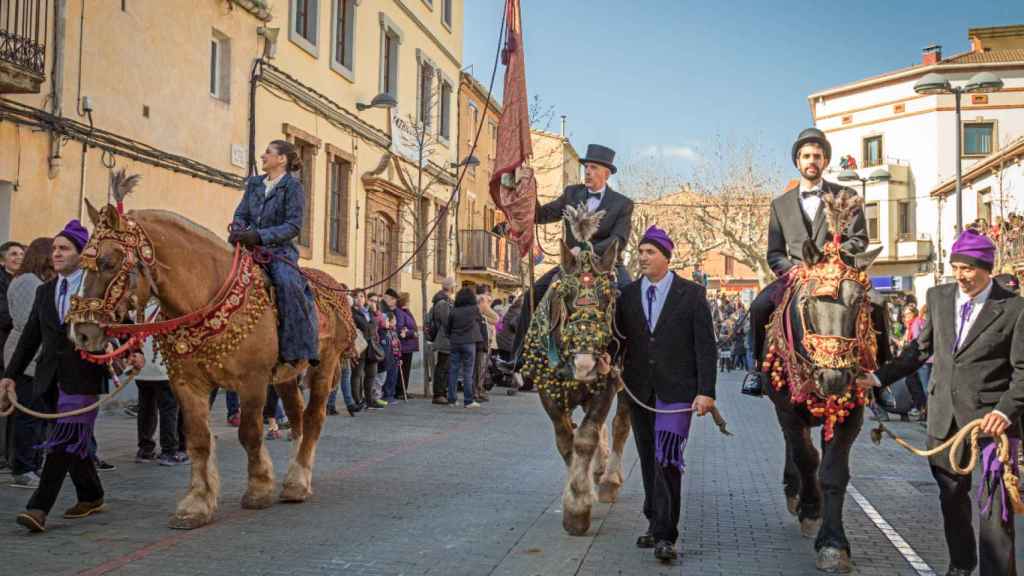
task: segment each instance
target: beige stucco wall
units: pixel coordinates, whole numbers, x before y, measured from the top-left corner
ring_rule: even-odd
[[[92,98],[94,126],[243,177],[246,168],[231,164],[232,144],[248,149],[249,74],[253,61],[263,53],[263,41],[256,33],[260,25],[280,29],[276,57],[271,64],[381,131],[390,132],[389,113],[414,118],[417,104],[417,55],[430,60],[452,84],[452,138],[448,146],[438,146],[434,162],[442,166],[455,159],[458,139],[457,95],[462,47],[463,1],[453,0],[453,24],[450,30],[441,23],[441,1],[407,0],[361,0],[355,10],[353,75],[350,79],[330,69],[331,2],[320,0],[318,57],[314,57],[289,39],[289,0],[270,1],[272,19],[266,23],[237,6],[221,1],[128,2],[123,13],[118,2],[85,2],[86,15],[81,20],[81,0],[67,2],[63,104],[63,115],[87,123],[76,111],[79,69],[82,75],[81,94]],[[387,149],[332,125],[322,117],[259,88],[256,97],[256,154],[271,140],[283,137],[286,123],[318,138],[322,143],[313,166],[312,258],[302,264],[323,268],[348,285],[362,285],[365,272],[366,195],[361,176],[375,168]],[[9,208],[10,237],[25,241],[41,235],[51,235],[79,212],[82,145],[71,140],[61,148],[61,168],[48,176],[48,134],[0,121],[0,182],[16,183]],[[127,206],[174,209],[223,236],[242,191],[116,156],[115,165],[144,176],[137,193]],[[353,161],[350,188],[349,265],[324,264],[327,205],[327,144]],[[400,29],[398,107],[392,111],[375,109],[357,113],[354,104],[371,100],[378,92],[382,20]],[[209,95],[210,42],[215,32],[230,39],[230,87],[226,102]],[[89,149],[85,161],[85,195],[95,202],[105,201],[109,172],[98,149]],[[413,245],[412,205],[403,205],[399,262],[408,257]],[[26,105],[48,110],[52,78],[47,78],[40,94],[3,96]],[[414,311],[420,317],[419,279],[403,271],[398,287],[411,292]],[[440,184],[431,189],[432,209],[448,200],[452,187]],[[53,46],[47,45],[47,75],[52,70]],[[392,168],[381,175],[392,184],[398,183]],[[80,22],[84,28],[82,57],[78,53]],[[437,288],[431,273],[428,293]],[[433,272],[432,252],[427,272]]]

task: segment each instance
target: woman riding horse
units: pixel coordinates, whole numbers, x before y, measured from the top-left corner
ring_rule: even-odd
[[[314,366],[318,361],[318,329],[313,292],[300,272],[297,264],[299,255],[294,243],[303,226],[305,194],[301,181],[291,174],[303,168],[294,144],[281,140],[273,140],[260,158],[265,175],[252,177],[247,180],[244,196],[235,211],[228,242],[252,248],[262,245],[273,257],[265,266],[276,291],[278,316],[279,356],[281,361],[294,365],[306,359]]]

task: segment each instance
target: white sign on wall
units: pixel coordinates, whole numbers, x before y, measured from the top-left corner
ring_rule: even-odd
[[[241,144],[231,144],[231,164],[241,168],[246,168],[246,154],[245,147]]]

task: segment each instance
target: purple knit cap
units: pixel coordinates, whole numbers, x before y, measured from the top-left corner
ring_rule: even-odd
[[[957,262],[984,269],[991,272],[994,266],[995,260],[996,246],[985,236],[972,229],[965,229],[953,244],[950,258],[950,262]]]
[[[644,235],[639,243],[641,245],[646,243],[651,244],[661,251],[667,259],[671,259],[671,255],[675,245],[666,232],[656,226],[653,225],[645,231]]]
[[[62,236],[69,240],[76,248],[80,254],[89,239],[89,233],[76,218],[68,222],[64,229],[57,234],[57,236]]]

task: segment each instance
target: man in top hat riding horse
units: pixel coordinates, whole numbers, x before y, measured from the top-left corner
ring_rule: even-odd
[[[567,186],[557,199],[542,206],[537,206],[535,220],[539,225],[562,221],[564,207],[584,205],[589,211],[604,211],[605,214],[591,240],[594,251],[598,257],[614,247],[618,252],[616,263],[616,278],[620,289],[632,281],[622,262],[622,252],[631,233],[631,219],[634,206],[633,201],[607,185],[608,178],[617,171],[614,163],[615,151],[595,143],[588,146],[586,157],[581,161],[585,169],[585,184]],[[532,306],[524,306],[518,323],[515,341],[515,349],[518,354],[521,350],[532,314],[532,310],[542,298],[557,276],[559,269],[555,266],[534,283]],[[564,227],[564,242],[577,255],[582,245],[568,227]]]
[[[851,189],[823,180],[823,174],[829,163],[831,155],[831,146],[823,132],[815,128],[807,128],[800,133],[791,150],[792,161],[800,173],[800,182],[772,201],[769,225],[767,260],[778,279],[762,290],[749,307],[753,340],[753,357],[756,366],[762,359],[767,324],[785,287],[787,273],[802,260],[804,242],[810,239],[820,249],[832,239],[826,221],[822,197],[826,193],[837,195],[841,192],[854,193]],[[841,251],[851,256],[865,251],[868,245],[868,235],[864,215],[861,211],[841,233]],[[754,367],[752,374],[754,387],[745,387],[744,392],[757,394],[768,385],[768,376]]]

